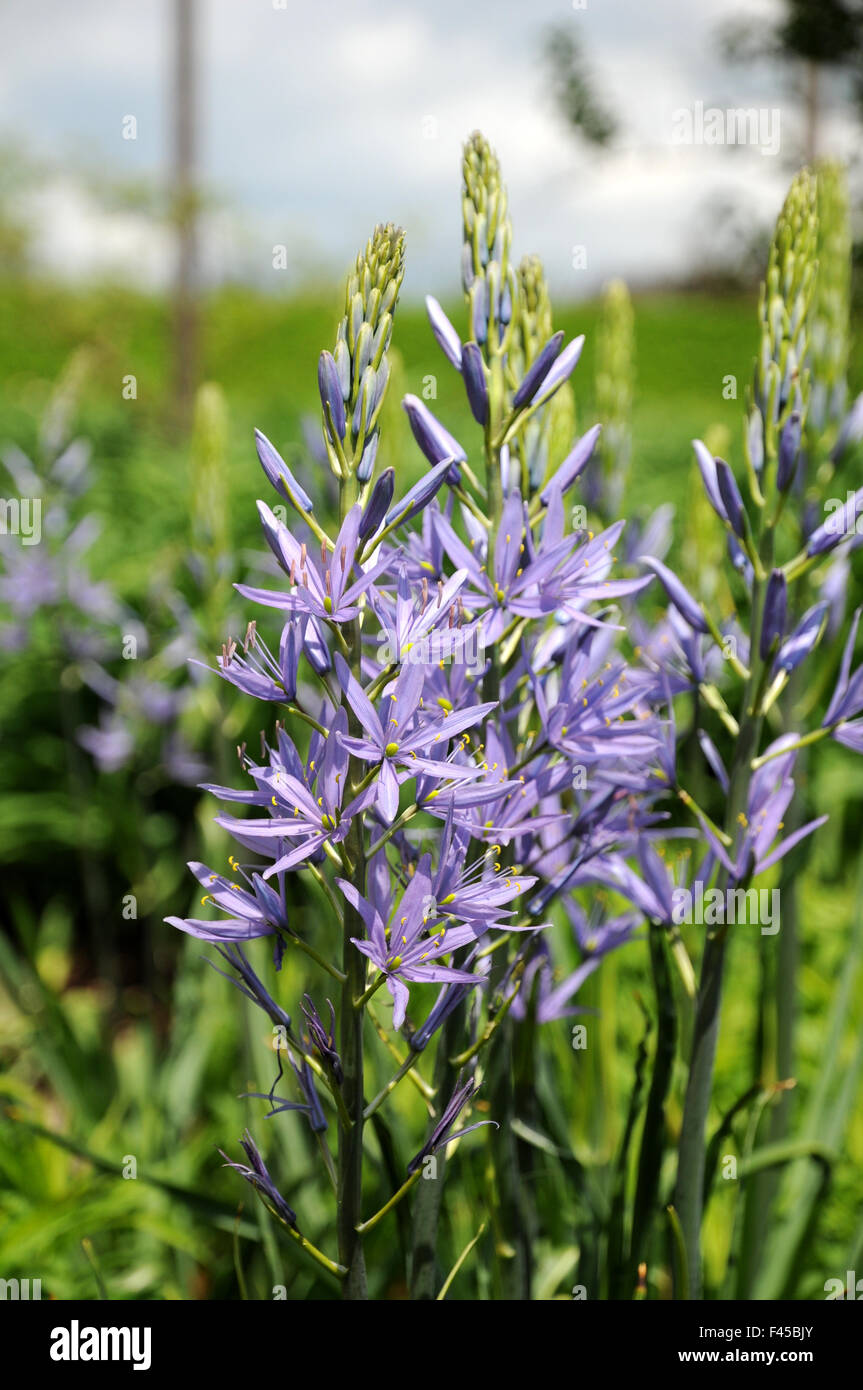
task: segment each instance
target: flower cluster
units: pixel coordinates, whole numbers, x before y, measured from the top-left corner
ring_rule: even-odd
[[[328,1028],[307,997],[307,1035],[290,1037],[299,1102],[320,1138],[318,1086],[338,1112],[339,1271],[352,1297],[365,1296],[362,1217],[362,1125],[435,1040],[442,1069],[439,1098],[451,1093],[429,1141],[409,1166],[409,1187],[425,1157],[451,1141],[454,1118],[472,1103],[478,1076],[506,1070],[513,1029],[572,1015],[577,993],[603,960],[649,922],[655,970],[665,970],[654,932],[672,930],[674,887],[658,847],[667,836],[701,837],[706,852],[698,877],[746,885],[816,828],[820,819],[781,835],[799,740],[786,734],[757,759],[764,715],[824,632],[824,608],[811,607],[789,628],[789,587],[827,547],[814,530],[797,559],[778,564],[771,535],[797,471],[808,394],[806,310],[812,290],[813,188],[805,177],[795,184],[774,243],[761,309],[762,337],[744,435],[751,501],[746,504],[732,468],[698,443],[695,451],[709,502],[727,533],[735,572],[748,588],[749,613],[715,616],[656,554],[645,554],[637,571],[618,516],[592,525],[566,499],[597,453],[599,425],[574,440],[567,392],[584,342],[553,331],[547,288],[535,257],[513,268],[506,194],[496,156],[478,134],[465,148],[463,282],[470,336],[463,339],[435,299],[427,301],[432,333],[461,383],[480,439],[469,449],[413,394],[402,402],[428,469],[414,486],[400,490],[396,469],[377,470],[381,412],[391,373],[387,356],[403,273],[404,235],[379,226],[350,274],[334,348],[318,362],[323,451],[339,487],[337,526],[260,432],[256,444],[265,476],[293,514],[288,525],[264,500],[258,504],[263,534],[282,574],[278,588],[238,587],[243,599],[277,612],[282,626],[265,639],[254,618],[242,643],[228,639],[215,668],[224,679],[282,714],[257,763],[241,750],[249,785],[207,789],[246,811],[216,821],[255,862],[230,861],[231,875],[190,865],[220,918],[168,919],[178,928],[216,944],[243,992],[273,1018],[282,1013],[235,943],[264,935],[299,946],[340,985]],[[382,985],[392,1000],[389,1034],[401,1033],[411,1046],[396,1079],[370,1105],[364,1095],[363,1015]],[[720,826],[683,786],[675,701],[694,700],[700,775],[720,787],[728,812]],[[822,732],[857,747],[860,672],[850,675],[853,630]],[[325,960],[325,936],[291,911],[293,873],[334,918],[342,956]],[[251,1168],[238,1168],[280,1210],[261,1157],[246,1138]],[[634,612],[655,577],[672,607],[657,623],[650,608]],[[728,770],[700,715],[738,738]],[[700,1198],[701,1173],[681,1176],[684,1222]],[[565,972],[555,963],[560,929],[579,964]],[[668,518],[657,518],[640,534],[666,549]],[[688,988],[695,974],[678,933],[672,948]],[[731,713],[731,678],[745,688],[742,716]],[[505,1160],[495,1160],[501,1191],[512,1178]],[[628,901],[633,910],[606,909],[610,893]],[[616,404],[622,456],[625,402]],[[467,1082],[452,1069],[469,1064]]]

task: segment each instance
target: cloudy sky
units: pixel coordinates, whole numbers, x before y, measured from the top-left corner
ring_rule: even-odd
[[[727,70],[717,58],[716,28],[732,16],[776,13],[774,0],[499,0],[197,0],[200,26],[202,178],[217,208],[207,225],[205,266],[213,279],[238,274],[273,284],[272,246],[287,245],[297,278],[343,266],[377,220],[397,220],[410,233],[408,292],[454,290],[460,233],[459,166],[461,141],[480,126],[498,149],[508,184],[518,252],[537,251],[546,262],[555,292],[576,297],[617,272],[640,284],[696,265],[715,237],[714,200],[726,197],[757,220],[772,217],[781,199],[799,126],[789,83],[770,69]],[[168,154],[172,0],[6,0],[0,11],[0,44],[6,56],[0,84],[0,138],[14,138],[56,170],[32,206],[38,215],[38,255],[60,273],[75,276],[110,269],[143,282],[160,282],[171,264],[166,235],[136,215],[109,215],[83,190],[78,170],[123,178],[163,178]],[[541,55],[543,36],[554,25],[573,28],[589,55],[597,91],[620,120],[620,134],[610,154],[587,152],[564,126],[551,101]],[[782,150],[776,157],[748,148],[675,144],[675,113],[700,102],[707,108],[756,107],[780,111]],[[830,121],[831,140],[846,142],[852,129],[839,110]],[[136,117],[137,139],[123,140],[123,119]],[[587,269],[573,269],[573,247],[585,247]]]

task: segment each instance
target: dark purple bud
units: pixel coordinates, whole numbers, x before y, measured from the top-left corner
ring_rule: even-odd
[[[380,437],[376,427],[372,434],[366,439],[360,461],[357,467],[357,478],[362,483],[367,482],[373,474]]]
[[[741,495],[732,471],[724,460],[717,458],[715,462],[718,489],[728,521],[736,535],[742,539],[746,533],[746,516]]]
[[[269,481],[285,500],[298,504],[305,512],[313,511],[313,501],[297,482],[287,465],[272,444],[262,432],[256,429],[255,434],[256,448],[260,462]]]
[[[563,331],[558,331],[549,340],[525,375],[514,396],[513,403],[516,408],[521,407],[529,403],[536,394],[555,360],[559,355],[564,336]]]
[[[478,424],[485,425],[488,418],[488,394],[485,376],[485,370],[481,352],[477,344],[473,342],[469,342],[464,345],[462,352],[462,371],[466,392],[472,413]]]
[[[780,439],[776,480],[777,489],[782,493],[786,492],[792,483],[796,472],[802,435],[802,425],[800,413],[795,410],[789,417],[782,430]]]
[[[773,569],[767,582],[759,647],[761,659],[766,661],[775,644],[779,643],[784,633],[787,605],[787,585],[784,573],[781,569]]]
[[[569,343],[556,359],[543,381],[536,395],[535,399],[541,402],[547,399],[567,380],[574,370],[579,360],[585,341],[584,335],[581,335]]]
[[[398,518],[399,524],[404,524],[424,508],[432,499],[448,479],[451,468],[452,459],[444,459],[427,473],[424,478],[414,485],[402,499],[387,513],[386,522],[388,526]]]
[[[498,313],[498,317],[499,323],[503,326],[507,326],[510,322],[512,315],[512,289],[508,280],[502,288]]]
[[[409,394],[403,400],[402,404],[408,416],[412,431],[420,448],[430,462],[436,464],[445,458],[454,461],[466,461],[467,455],[463,448],[435,418],[424,404],[415,395]],[[457,484],[460,478],[458,466],[452,466],[453,475],[450,480]]]
[[[661,561],[649,556],[639,556],[638,560],[652,570],[662,585],[670,601],[693,628],[704,634],[710,632],[700,606],[679,580]]]
[[[346,431],[346,418],[338,370],[334,359],[330,353],[324,350],[319,357],[318,378],[319,391],[327,430],[331,437],[333,429],[340,440],[344,440]]]
[[[812,532],[806,547],[807,554],[810,558],[829,552],[849,535],[855,534],[858,514],[863,501],[863,486],[848,501],[830,514],[822,525]]]
[[[373,535],[382,523],[393,497],[395,473],[393,467],[388,467],[378,478],[360,520],[358,533],[360,540]]]
[[[806,612],[790,636],[781,646],[776,659],[776,666],[789,673],[797,667],[816,646],[823,632],[829,609],[829,602],[819,602]]]

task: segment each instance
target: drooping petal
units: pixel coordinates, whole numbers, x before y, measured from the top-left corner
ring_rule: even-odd
[[[709,630],[700,606],[677,577],[660,561],[649,556],[638,556],[639,562],[647,565],[659,579],[669,599],[691,626],[705,635]]]

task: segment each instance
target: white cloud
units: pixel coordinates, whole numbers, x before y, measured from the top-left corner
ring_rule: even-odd
[[[722,190],[758,212],[778,206],[789,170],[750,151],[678,150],[669,145],[671,112],[696,100],[725,106],[775,103],[781,90],[777,74],[762,70],[730,72],[720,65],[715,37],[718,24],[735,14],[776,13],[775,0],[617,0],[574,11],[565,0],[444,0],[340,0],[276,10],[270,0],[200,0],[202,80],[201,158],[204,177],[233,210],[214,221],[207,264],[215,275],[260,266],[263,279],[274,242],[301,248],[301,258],[342,268],[376,221],[392,217],[407,224],[412,251],[407,287],[447,292],[457,287],[461,141],[480,125],[499,150],[509,189],[518,249],[542,253],[559,292],[582,292],[616,272],[641,280],[670,273],[690,258],[699,202]],[[61,162],[70,150],[118,176],[163,176],[167,164],[171,0],[81,0],[65,7],[48,0],[12,0],[0,19],[0,39],[7,57],[0,93],[0,130],[15,130],[36,150]],[[108,218],[63,178],[49,194],[66,211],[68,248],[44,234],[40,253],[70,275],[123,261],[126,274],[150,281],[170,264],[165,239],[136,217]],[[619,145],[601,160],[582,150],[551,108],[539,55],[542,33],[553,23],[572,23],[587,47],[599,93],[623,121]],[[130,111],[139,118],[139,140],[122,142],[119,120]],[[579,278],[570,267],[574,243],[588,246],[588,273]],[[829,123],[836,140],[846,138],[850,123],[839,114]],[[437,122],[434,138],[426,138],[425,117]]]

